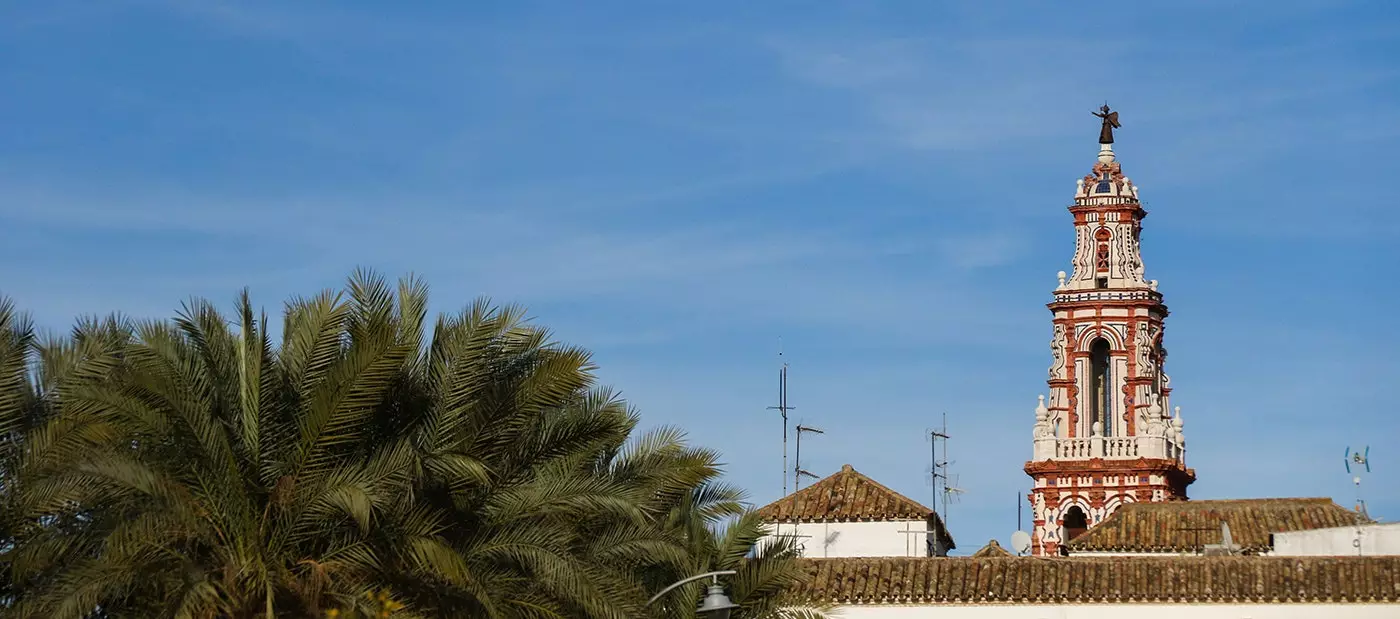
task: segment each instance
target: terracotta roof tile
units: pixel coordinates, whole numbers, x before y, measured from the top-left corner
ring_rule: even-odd
[[[939,538],[946,549],[957,548],[954,540],[933,510],[885,486],[845,464],[839,471],[785,497],[758,509],[757,514],[763,521],[772,523],[859,522],[903,521],[927,521],[939,531]]]
[[[926,520],[934,511],[860,473],[847,464],[840,471],[759,509],[758,514],[764,521],[788,523],[799,522],[885,521],[904,520]]]
[[[973,557],[1006,557],[1014,555],[1002,547],[997,540],[992,539],[983,547],[971,555]]]
[[[1201,550],[1202,545],[1221,543],[1220,522],[1228,522],[1234,543],[1247,553],[1269,550],[1269,535],[1273,533],[1342,526],[1356,524],[1359,515],[1325,498],[1273,498],[1263,499],[1202,500],[1133,503],[1121,506],[1110,517],[1069,543],[1070,552],[1192,552]]]
[[[1233,557],[1059,557],[855,558],[803,559],[811,577],[795,594],[839,605],[899,604],[1202,602],[1227,603],[1400,603],[1400,556],[1352,557]]]

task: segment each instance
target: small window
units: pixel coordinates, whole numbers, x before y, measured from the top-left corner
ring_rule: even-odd
[[[1096,287],[1100,289],[1106,289],[1108,286],[1108,277],[1100,277],[1096,279]]]

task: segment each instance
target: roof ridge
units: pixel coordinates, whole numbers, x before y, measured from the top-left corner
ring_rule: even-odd
[[[880,489],[912,503],[917,506],[933,514],[933,509],[923,504],[919,501],[905,495],[860,472],[848,464],[843,466],[842,472],[847,473],[852,473],[859,476]]]
[[[836,472],[757,509],[764,519],[779,522],[798,522],[923,519],[934,514],[934,510],[856,470],[848,463]],[[878,495],[874,505],[869,505],[870,495]],[[869,489],[860,493],[855,489],[863,484]]]
[[[1112,552],[1121,551],[1178,552],[1198,550],[1220,540],[1219,522],[1228,523],[1235,543],[1247,552],[1266,551],[1270,546],[1270,536],[1275,533],[1354,525],[1359,515],[1326,497],[1288,498],[1270,498],[1159,502],[1142,501],[1125,505],[1067,545],[1075,552]]]

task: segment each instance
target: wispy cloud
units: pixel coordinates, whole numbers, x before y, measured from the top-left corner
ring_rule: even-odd
[[[967,499],[952,519],[959,540],[1006,536],[1037,393],[1044,392],[1050,324],[1043,304],[1072,251],[1069,194],[1097,152],[1090,110],[1106,98],[1125,115],[1118,149],[1127,173],[1146,188],[1148,276],[1160,278],[1173,310],[1168,339],[1202,495],[1351,493],[1322,472],[1354,436],[1400,433],[1388,411],[1396,330],[1364,320],[1397,302],[1385,282],[1400,218],[1386,203],[1397,125],[1394,33],[1331,2],[1122,6],[1112,28],[1088,28],[1084,13],[981,5],[830,3],[799,15],[759,5],[638,8],[635,3],[497,7],[300,3],[151,0],[90,14],[78,3],[6,11],[6,80],[26,85],[0,103],[23,130],[0,133],[1,290],[59,329],[79,314],[116,310],[166,316],[190,293],[225,302],[244,284],[273,312],[287,296],[337,284],[356,265],[426,276],[438,310],[451,310],[479,295],[525,304],[562,339],[596,349],[604,377],[640,406],[648,423],[677,423],[729,455],[733,477],[762,503],[778,489],[777,425],[770,412],[778,335],[785,341],[799,417],[830,430],[804,457],[820,473],[849,462],[904,492],[923,497],[927,448],[918,433],[948,411]],[[1273,480],[1263,486],[1226,471],[1238,466]]]
[[[1385,63],[1336,59],[1360,48],[1394,39],[1381,33],[1343,42],[1321,33],[1246,48],[1214,41],[1175,47],[1170,61],[1160,55],[1169,45],[1161,39],[1096,32],[1092,36],[1069,33],[1059,36],[1007,33],[991,39],[893,38],[772,39],[768,44],[792,80],[841,93],[853,100],[866,142],[913,155],[926,150],[959,167],[958,155],[978,163],[964,167],[969,175],[1012,149],[1037,153],[1076,134],[1087,143],[1094,124],[1087,118],[1089,106],[1106,97],[1124,111],[1126,127],[1120,132],[1128,174],[1146,182],[1148,198],[1168,200],[1176,212],[1212,219],[1213,226],[1190,225],[1208,234],[1218,231],[1278,237],[1394,238],[1400,231],[1400,216],[1376,204],[1359,205],[1372,224],[1360,228],[1338,220],[1277,217],[1281,194],[1299,189],[1257,184],[1266,167],[1300,163],[1325,169],[1344,152],[1356,174],[1382,174],[1391,125],[1400,125],[1400,106],[1364,94],[1395,88],[1400,72]],[[1192,196],[1197,186],[1218,184],[1232,172],[1241,185],[1228,209]],[[1316,184],[1305,188],[1312,203],[1346,200],[1342,188]],[[999,179],[1004,171],[980,172]]]
[[[989,235],[964,235],[943,241],[942,246],[945,261],[966,268],[978,268],[1003,265],[1009,263],[1024,254],[1024,248],[1027,242],[1024,238],[1007,233],[998,233]]]

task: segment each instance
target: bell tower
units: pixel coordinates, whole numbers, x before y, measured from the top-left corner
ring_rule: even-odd
[[[1076,244],[1071,273],[1059,272],[1053,301],[1047,305],[1053,314],[1052,363],[1048,372],[1048,400],[1043,394],[1035,411],[1032,458],[1023,469],[1034,480],[1029,498],[1033,513],[1032,555],[1058,555],[1062,545],[1109,516],[1119,506],[1127,502],[1184,500],[1196,473],[1185,466],[1185,444],[1179,407],[1170,415],[1170,379],[1163,370],[1167,353],[1163,343],[1164,321],[1169,314],[1156,280],[1145,280],[1140,248],[1141,224],[1147,213],[1140,204],[1138,187],[1124,174],[1113,150],[1113,129],[1119,128],[1118,114],[1105,105],[1095,115],[1103,119],[1098,157],[1089,174],[1078,180],[1073,204],[1067,208],[1073,217]]]

